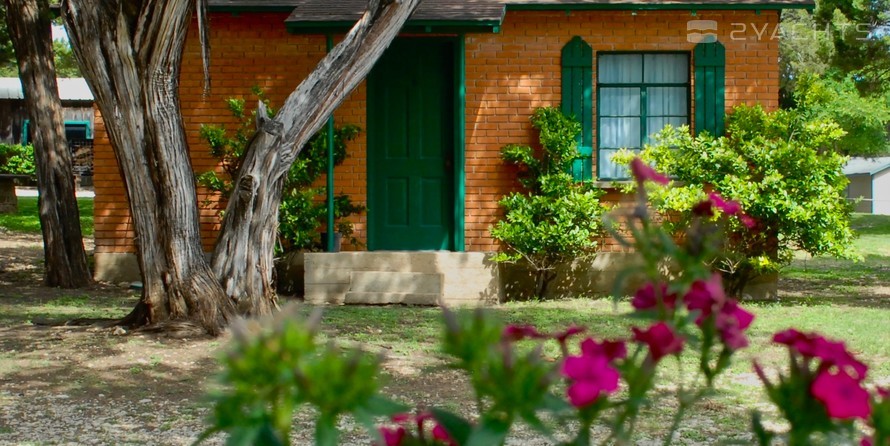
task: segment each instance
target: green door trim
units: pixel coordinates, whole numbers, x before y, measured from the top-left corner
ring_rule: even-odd
[[[459,34],[455,36],[406,37],[410,39],[422,39],[428,42],[448,42],[452,43],[453,54],[454,84],[453,98],[454,102],[453,123],[453,168],[452,175],[453,219],[451,244],[453,252],[464,252],[466,248],[465,243],[465,182],[466,108],[466,61],[465,38],[464,34]],[[377,162],[374,158],[369,146],[366,157],[368,175],[366,180],[368,197],[379,195],[378,188],[372,180],[371,175],[377,168]],[[369,217],[367,248],[371,251],[379,249],[370,226],[373,222]],[[376,123],[377,116],[369,112],[371,104],[367,100],[366,110],[367,127],[369,131]]]
[[[466,130],[466,75],[465,65],[466,61],[465,36],[461,34],[454,38],[455,58],[454,66],[455,72],[454,78],[455,82],[454,133],[454,170],[453,174],[454,192],[454,208],[455,212],[453,230],[453,240],[454,251],[459,252],[465,251],[465,164]]]

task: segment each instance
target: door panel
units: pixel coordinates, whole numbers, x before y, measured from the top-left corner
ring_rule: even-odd
[[[416,38],[397,40],[383,55],[368,78],[368,190],[369,250],[453,250],[454,187],[452,163],[454,146],[454,99],[453,76],[454,44],[449,41]]]

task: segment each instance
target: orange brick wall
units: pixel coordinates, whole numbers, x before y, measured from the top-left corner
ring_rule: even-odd
[[[498,199],[515,188],[515,171],[501,163],[498,150],[507,143],[528,143],[535,139],[528,118],[536,107],[560,104],[560,55],[563,45],[578,34],[597,51],[627,51],[692,50],[695,45],[686,41],[687,20],[717,20],[719,40],[726,46],[726,108],[745,103],[760,103],[770,110],[778,107],[778,41],[770,38],[779,15],[776,11],[740,12],[699,11],[697,15],[678,11],[566,12],[508,12],[499,34],[472,34],[466,36],[466,249],[470,251],[495,251],[498,245],[489,237],[488,228],[499,218]],[[201,171],[217,167],[198,135],[200,124],[237,124],[225,107],[225,98],[248,95],[253,84],[265,88],[274,106],[282,103],[287,94],[304,78],[324,55],[326,45],[322,36],[293,36],[284,31],[283,21],[287,14],[218,14],[211,15],[211,31],[213,87],[209,96],[204,97],[198,42],[193,31],[187,46],[180,88],[183,114],[195,169]],[[95,159],[96,213],[96,252],[133,252],[133,236],[124,191],[100,116],[96,123]],[[366,203],[366,143],[363,134],[349,146],[350,157],[335,171],[335,191],[350,194],[356,203]],[[334,114],[338,123],[353,123],[365,129],[365,89],[363,83]],[[199,203],[211,201],[201,209],[204,247],[211,250],[218,227],[218,199],[199,192]],[[364,215],[354,219],[357,238],[366,240],[366,219]],[[622,200],[614,191],[606,197],[612,201]]]

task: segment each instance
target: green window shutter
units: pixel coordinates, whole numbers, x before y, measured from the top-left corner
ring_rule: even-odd
[[[694,50],[695,76],[695,128],[696,134],[706,131],[716,136],[722,136],[724,132],[725,100],[725,48],[719,41],[710,43],[699,43]]]
[[[592,139],[593,132],[592,125],[593,117],[592,76],[593,50],[581,37],[575,36],[562,48],[561,65],[562,71],[561,110],[564,114],[575,117],[582,125],[582,132],[578,139],[579,156],[573,163],[571,172],[576,181],[592,180]]]

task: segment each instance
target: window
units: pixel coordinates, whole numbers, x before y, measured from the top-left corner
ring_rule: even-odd
[[[598,140],[597,172],[600,179],[617,180],[629,178],[624,167],[612,163],[610,157],[622,148],[638,150],[667,125],[678,126],[689,124],[690,103],[690,62],[688,53],[605,53],[598,56],[597,108],[598,118],[597,132]]]
[[[66,138],[69,144],[92,140],[93,138],[91,126],[89,121],[65,121],[64,125]],[[30,143],[32,139],[30,120],[26,119],[23,125],[21,144],[25,145]]]

